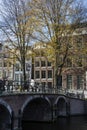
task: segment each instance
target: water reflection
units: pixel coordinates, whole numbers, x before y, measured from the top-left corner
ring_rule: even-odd
[[[54,123],[35,123],[31,122],[33,123],[27,122],[23,122],[22,130],[37,130],[35,129],[40,130],[87,130],[87,116],[82,117],[81,115],[80,117],[76,117],[64,118],[58,118],[58,120]]]

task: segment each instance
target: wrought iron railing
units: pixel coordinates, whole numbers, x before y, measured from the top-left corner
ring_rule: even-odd
[[[0,92],[1,94],[12,93],[22,93],[23,92],[28,93],[26,92],[30,93],[28,92],[33,93],[48,93],[52,94],[52,93],[56,94],[60,93],[61,94],[65,94],[65,90],[61,89],[57,89],[57,87],[54,87],[50,86],[52,87],[45,85],[47,86],[42,86],[44,85],[38,83],[32,84],[34,83],[29,83],[28,81],[24,83],[24,82],[9,81],[9,82],[6,81],[5,83],[1,82],[0,83]]]
[[[25,82],[10,81],[6,82],[8,81],[4,82],[3,81],[1,82],[0,80],[0,94],[2,95],[6,94],[4,95],[9,94],[10,94],[14,93],[12,94],[17,93],[31,93],[36,94],[34,93],[42,94],[40,93],[47,94],[61,94],[65,95],[69,97],[80,98],[84,98],[84,94],[82,90],[82,92],[78,93],[79,92],[75,90],[74,92],[70,90],[62,89],[58,89],[58,87],[51,87],[46,85],[46,86],[41,85],[43,84],[36,83],[34,84],[27,81],[24,83]]]

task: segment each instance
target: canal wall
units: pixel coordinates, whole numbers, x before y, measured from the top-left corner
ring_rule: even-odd
[[[71,101],[69,101],[70,103],[70,116],[83,115],[87,115],[87,110],[86,112],[87,105],[87,101],[85,100],[73,98],[68,99]]]

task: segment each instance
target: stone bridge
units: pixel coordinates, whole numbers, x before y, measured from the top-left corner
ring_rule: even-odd
[[[87,101],[85,100],[80,99],[76,98],[72,98],[65,95],[59,94],[48,94],[44,93],[39,94],[37,93],[21,92],[23,93],[12,93],[8,94],[0,95],[0,124],[2,129],[6,128],[6,130],[12,130],[17,127],[17,128],[21,128],[22,125],[24,121],[53,121],[57,119],[58,117],[63,116],[81,115],[86,115],[87,113]]]

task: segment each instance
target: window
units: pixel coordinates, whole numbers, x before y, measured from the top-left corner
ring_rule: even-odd
[[[78,57],[78,59],[77,63],[78,67],[82,67],[82,57]]]
[[[70,89],[72,88],[72,75],[67,75],[67,88]]]
[[[9,58],[9,54],[7,52],[4,54],[4,58]]]
[[[12,62],[9,62],[9,66],[10,68],[12,64],[10,63]]]
[[[77,89],[82,89],[83,87],[83,79],[82,75],[77,75]]]
[[[82,67],[82,57],[80,56],[79,55],[76,59],[76,66],[78,67]]]
[[[7,62],[4,62],[4,67],[7,67]]]
[[[2,49],[2,45],[0,45],[0,52]]]
[[[58,88],[61,88],[62,86],[62,76],[60,75],[58,76],[57,77],[57,84]]]
[[[52,70],[48,70],[48,78],[52,78]]]
[[[72,60],[69,58],[67,58],[67,67],[72,67]]]
[[[16,64],[15,67],[15,71],[19,71],[19,64]]]
[[[21,83],[23,79],[23,75],[21,74],[20,74],[20,79]]]
[[[42,71],[41,74],[41,78],[46,78],[46,71]]]
[[[62,66],[61,65],[63,62],[63,57],[61,56],[59,56],[58,61],[58,66]]]
[[[51,62],[48,61],[48,66],[51,66]]]
[[[41,61],[41,67],[45,67],[46,66],[46,62],[45,61]]]
[[[0,58],[4,57],[2,56],[4,55],[0,53]]]
[[[35,61],[35,67],[39,67],[40,65],[39,61]]]
[[[78,35],[77,39],[76,43],[77,41],[77,46],[78,48],[82,48],[82,37],[81,36],[79,37]]]
[[[2,62],[0,62],[0,67],[2,67]]]
[[[2,76],[2,71],[0,71],[0,79]]]
[[[35,78],[40,78],[40,71],[35,71]]]
[[[26,71],[30,71],[31,66],[30,65],[29,63],[26,63]]]
[[[15,80],[18,81],[19,81],[19,74],[15,74]]]
[[[11,77],[12,76],[12,72],[10,71],[9,70],[8,76]]]
[[[74,38],[74,42],[76,45],[77,49],[82,48],[82,36],[77,36],[75,37]]]
[[[4,77],[8,76],[6,75],[6,71],[3,71],[3,77]]]

